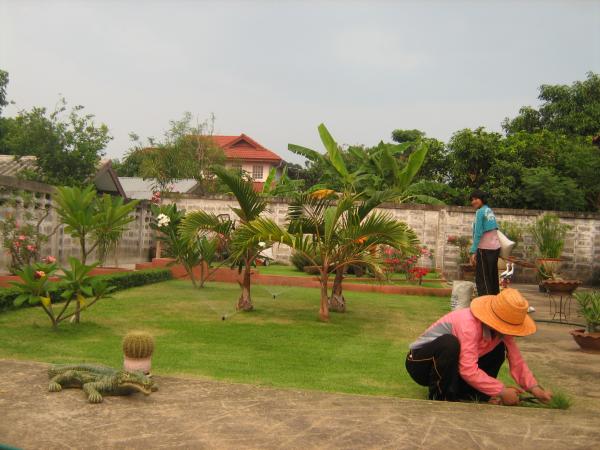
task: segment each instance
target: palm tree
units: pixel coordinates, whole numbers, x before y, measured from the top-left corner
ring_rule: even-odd
[[[346,194],[355,196],[364,201],[360,211],[363,219],[375,208],[386,202],[404,203],[411,201],[433,204],[443,204],[438,200],[429,196],[413,194],[414,180],[425,160],[429,148],[423,141],[398,144],[380,144],[371,150],[353,146],[349,149],[350,155],[357,163],[358,168],[353,172],[349,169],[340,147],[324,125],[320,124],[318,128],[319,134],[326,151],[324,155],[314,150],[293,144],[288,145],[289,150],[325,167],[324,182],[317,187],[322,193],[327,188],[337,188]],[[331,309],[340,312],[345,311],[346,305],[342,290],[344,275],[347,266],[341,265],[336,268],[330,303]],[[406,156],[411,147],[416,147]]]
[[[288,230],[284,229],[268,218],[261,218],[245,223],[237,230],[232,240],[232,251],[234,255],[243,255],[247,248],[253,248],[261,241],[267,247],[276,242],[282,243],[305,255],[311,264],[318,267],[320,287],[320,305],[319,314],[322,321],[329,321],[329,276],[339,268],[352,264],[364,264],[376,272],[380,271],[381,259],[374,250],[379,246],[386,245],[405,250],[413,248],[418,241],[415,234],[407,225],[392,218],[388,213],[376,212],[364,213],[365,204],[358,201],[358,196],[344,195],[338,198],[337,194],[330,192],[323,194],[304,194],[301,199],[290,206]]]
[[[252,182],[244,179],[240,175],[231,172],[222,167],[214,167],[213,172],[230,190],[240,206],[232,209],[236,215],[239,222],[242,226],[260,217],[267,207],[267,203],[253,188]],[[231,220],[224,220],[218,216],[201,211],[196,211],[188,213],[180,227],[182,237],[192,240],[196,237],[208,232],[213,232],[223,236],[224,241],[230,239],[234,240],[237,232],[234,228],[235,222]],[[230,255],[231,264],[237,265],[242,273],[241,292],[237,305],[238,310],[249,311],[253,309],[250,290],[251,286],[251,269],[257,257],[265,249],[261,241],[257,241],[251,245],[244,247],[243,251]]]

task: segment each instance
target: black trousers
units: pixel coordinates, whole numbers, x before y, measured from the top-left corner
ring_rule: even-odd
[[[420,348],[409,352],[406,359],[406,369],[414,381],[423,386],[429,387],[429,399],[453,401],[466,400],[474,400],[487,401],[490,397],[471,386],[460,377],[458,365],[460,350],[460,344],[457,338],[451,334],[441,336]],[[505,359],[506,353],[504,342],[500,342],[494,349],[478,359],[478,367],[492,377],[496,378]]]
[[[477,249],[476,258],[476,263],[475,278],[477,290],[479,296],[488,295],[497,295],[500,291],[499,286],[498,265],[498,261],[500,253],[500,249],[494,250]]]

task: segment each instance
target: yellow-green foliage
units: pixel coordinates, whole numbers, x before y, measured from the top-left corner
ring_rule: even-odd
[[[154,350],[154,338],[148,333],[135,331],[127,333],[123,340],[123,352],[128,358],[141,359],[150,357]]]

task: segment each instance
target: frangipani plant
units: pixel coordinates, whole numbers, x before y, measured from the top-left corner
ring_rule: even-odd
[[[27,266],[16,274],[21,278],[21,282],[11,282],[13,286],[22,292],[15,300],[15,305],[19,306],[26,302],[35,305],[39,304],[50,320],[54,329],[63,321],[72,318],[74,322],[79,323],[81,311],[88,308],[101,299],[107,297],[115,289],[100,279],[89,276],[90,271],[98,264],[86,265],[75,258],[69,258],[70,268],[62,268],[63,274],[57,276],[58,267],[55,258],[49,257],[42,262]],[[51,281],[54,276],[60,282],[56,284],[62,291],[61,297],[65,302],[61,304],[54,304],[52,298],[53,286]],[[74,303],[74,308],[68,308]]]

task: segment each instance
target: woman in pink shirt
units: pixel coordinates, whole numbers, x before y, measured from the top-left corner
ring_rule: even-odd
[[[506,289],[497,295],[488,295],[477,298],[471,303],[471,307],[454,311],[444,316],[432,325],[411,345],[406,361],[407,371],[418,384],[429,387],[429,398],[436,400],[480,400],[509,405],[519,404],[518,394],[528,390],[541,401],[546,402],[550,400],[552,395],[540,387],[523,359],[513,336],[525,336],[536,332],[535,322],[527,315],[528,303],[516,289]],[[510,374],[521,388],[508,387],[496,378],[505,359],[508,359]]]

